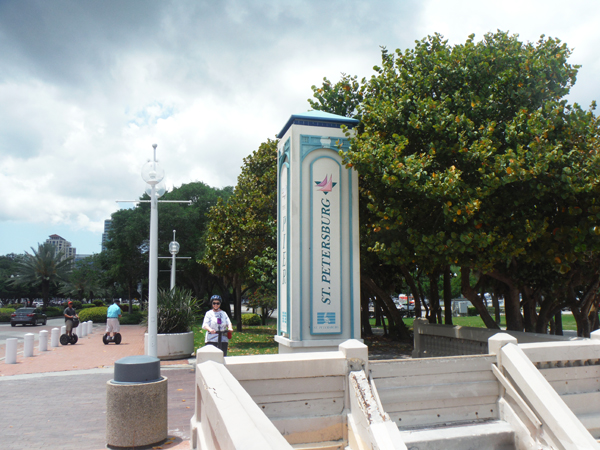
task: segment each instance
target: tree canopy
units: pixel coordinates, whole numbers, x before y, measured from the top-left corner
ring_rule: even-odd
[[[56,251],[56,248],[51,244],[47,242],[38,245],[38,249],[31,248],[32,254],[26,253],[24,257],[17,261],[15,277],[11,279],[11,283],[15,285],[26,285],[35,287],[40,286],[44,307],[47,307],[49,303],[49,294],[51,286],[67,280],[72,268],[72,258],[65,257],[64,253]]]
[[[368,216],[368,249],[386,263],[407,271],[416,265],[430,273],[446,270],[453,263],[463,268],[463,292],[478,308],[488,327],[495,325],[467,278],[472,271],[501,281],[506,288],[507,326],[514,330],[523,329],[520,294],[542,295],[542,279],[575,273],[592,261],[599,248],[598,181],[598,122],[592,110],[585,111],[578,105],[569,105],[564,98],[575,81],[578,67],[568,63],[571,50],[557,39],[541,37],[537,43],[522,43],[517,36],[498,31],[476,43],[472,35],[464,44],[451,46],[438,34],[419,41],[414,49],[392,53],[383,48],[382,62],[374,75],[360,86],[361,101],[356,108],[362,126],[344,160],[361,174],[361,200],[367,204]],[[574,277],[593,284],[598,277],[596,269]],[[535,308],[526,311],[526,326],[536,325]],[[327,101],[316,96],[322,109],[328,108]],[[347,78],[331,90],[344,89]],[[545,283],[546,297],[555,295]]]
[[[216,206],[211,209],[209,215],[210,222],[206,239],[206,253],[202,261],[207,264],[213,274],[221,276],[228,280],[234,290],[235,298],[235,318],[241,317],[242,286],[251,287],[253,278],[251,267],[276,267],[276,264],[267,262],[275,256],[277,217],[277,184],[276,167],[277,141],[269,139],[244,160],[244,164],[233,194],[228,201],[220,200]],[[241,320],[238,320],[238,330],[241,330]],[[254,265],[249,263],[254,260]],[[256,272],[254,278],[256,282]]]

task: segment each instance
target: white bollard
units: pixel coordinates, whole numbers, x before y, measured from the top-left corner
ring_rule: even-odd
[[[88,330],[88,334],[92,334],[93,332],[93,320],[92,322],[91,320],[87,322]]]
[[[24,357],[31,357],[33,356],[34,344],[34,334],[32,333],[26,333],[24,336]]]
[[[40,352],[49,350],[48,349],[48,331],[46,330],[42,330],[39,334],[39,350]]]
[[[59,342],[60,330],[57,328],[53,328],[51,331],[51,347],[57,347],[59,346]]]
[[[64,326],[61,326],[60,335],[66,334],[66,326],[62,325]]]
[[[78,328],[80,330],[79,333],[79,337],[83,337],[87,336],[87,327],[85,322],[81,322]]]
[[[6,340],[5,351],[5,364],[16,364],[17,360],[17,344],[18,338],[10,338]]]

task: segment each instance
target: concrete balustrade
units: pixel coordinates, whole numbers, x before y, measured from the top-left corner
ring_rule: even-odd
[[[24,335],[24,357],[31,357],[33,356],[34,346],[34,336],[32,333],[28,333]]]
[[[18,340],[15,338],[10,338],[6,340],[5,349],[5,364],[16,364],[17,360],[17,344]]]
[[[39,334],[39,350],[40,352],[47,351],[48,349],[48,331],[46,330],[41,330]]]
[[[413,324],[414,334],[414,343],[413,358],[486,354],[492,353],[488,348],[488,340],[494,335],[500,332],[500,330],[483,328],[431,324],[425,319],[415,319]],[[581,338],[524,332],[502,331],[517,339],[518,344],[542,342],[569,342],[581,340]]]
[[[54,348],[59,346],[60,330],[57,328],[53,328],[51,331],[51,347]]]

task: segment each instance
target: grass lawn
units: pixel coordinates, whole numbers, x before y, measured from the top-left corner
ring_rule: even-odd
[[[453,325],[458,325],[468,327],[473,327],[486,328],[482,320],[479,316],[468,316],[466,317],[452,317]],[[572,314],[563,314],[562,317],[563,330],[577,330],[576,322]],[[414,318],[404,318],[404,323],[412,330]],[[506,327],[505,316],[501,314],[501,326]],[[375,319],[370,319],[371,326],[375,326]]]
[[[273,340],[276,333],[276,320],[271,318],[266,326],[244,326],[242,333],[235,331],[235,323],[234,328],[233,336],[229,343],[228,350],[228,356],[254,355],[259,354],[278,354],[278,344]],[[201,327],[201,323],[198,323],[194,328],[195,349],[204,346],[205,338],[205,332]]]
[[[276,319],[269,319],[267,326],[244,326],[242,333],[235,331],[235,325],[232,339],[229,344],[228,351],[228,356],[234,356],[264,354],[278,354],[278,345],[273,338],[276,333]],[[453,324],[470,327],[477,327],[484,328],[483,322],[479,316],[471,317],[453,317]],[[194,327],[195,337],[195,347],[196,349],[204,346],[205,333],[201,326],[200,322]],[[563,329],[568,330],[576,330],[576,324],[572,314],[563,314],[562,318],[563,322]],[[411,330],[412,328],[414,319],[405,318],[404,322]],[[376,339],[366,340],[366,345],[379,345]],[[371,324],[374,328],[375,323],[375,319],[370,319]],[[504,316],[503,315],[501,325],[505,326]]]

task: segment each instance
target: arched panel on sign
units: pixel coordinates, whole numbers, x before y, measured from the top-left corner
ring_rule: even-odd
[[[290,329],[289,326],[290,301],[289,278],[290,274],[289,261],[290,222],[289,207],[289,163],[286,157],[280,168],[279,187],[278,218],[278,287],[278,335],[289,336]]]
[[[310,271],[310,334],[342,334],[342,220],[342,200],[341,185],[342,169],[338,155],[333,156],[321,156],[314,159],[310,164],[310,246],[311,250]]]

